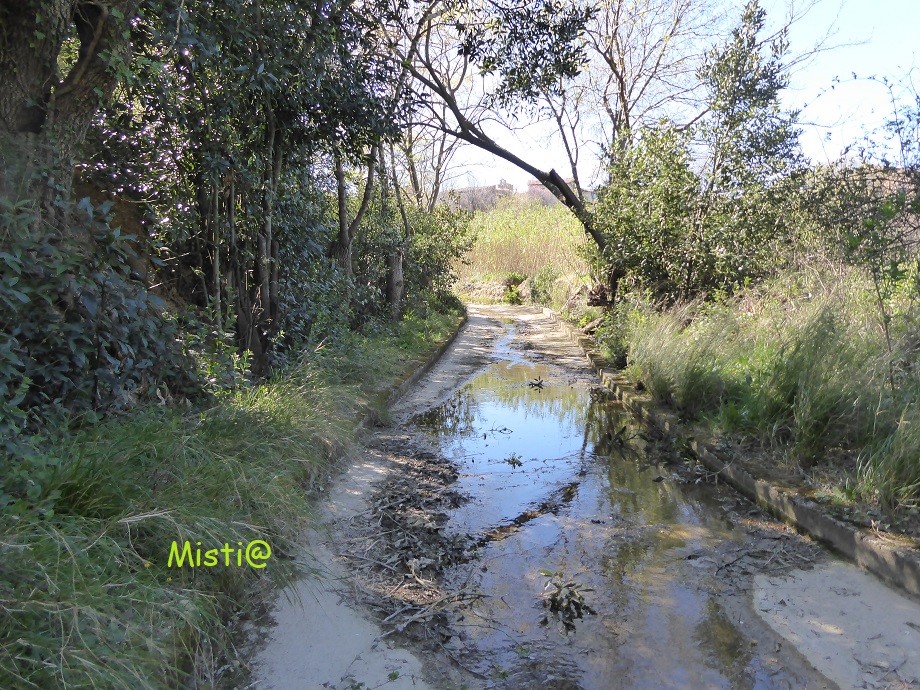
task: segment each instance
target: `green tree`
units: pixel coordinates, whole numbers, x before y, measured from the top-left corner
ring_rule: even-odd
[[[787,69],[783,61],[786,49],[785,35],[760,40],[766,14],[755,0],[746,5],[740,22],[724,45],[709,52],[699,75],[707,91],[707,108],[691,127],[680,127],[665,121],[656,128],[640,128],[613,147],[608,184],[601,190],[597,221],[610,240],[603,256],[606,262],[658,296],[671,300],[689,299],[707,291],[727,291],[772,270],[778,242],[788,233],[784,211],[787,186],[802,163],[795,124],[797,114],[782,111],[778,96],[787,83]]]
[[[136,22],[135,74],[100,124],[95,136],[105,152],[93,170],[97,186],[108,187],[113,179],[125,195],[146,207],[145,240],[165,251],[162,291],[174,291],[200,308],[208,310],[216,338],[232,327],[238,347],[253,352],[256,369],[264,372],[271,363],[275,341],[286,318],[282,313],[282,253],[291,261],[315,261],[315,257],[282,250],[285,240],[304,247],[295,232],[313,235],[305,244],[323,244],[347,275],[352,234],[357,223],[339,213],[340,233],[330,233],[332,216],[279,219],[278,212],[306,208],[282,202],[287,195],[316,198],[303,189],[304,181],[320,179],[308,170],[323,169],[336,180],[340,209],[351,189],[344,180],[348,165],[359,162],[383,137],[395,135],[398,106],[392,86],[395,65],[380,53],[378,21],[349,3],[282,3],[274,1],[213,3],[148,0]],[[301,267],[291,266],[288,275],[305,275]]]
[[[693,203],[698,193],[699,181],[692,169],[689,134],[664,120],[658,127],[642,127],[630,135],[630,142],[614,147],[608,170],[608,183],[600,190],[595,211],[599,224],[608,240],[607,249],[600,259],[626,277],[633,287],[651,290],[655,295],[675,298],[680,290],[680,275],[694,251],[692,239],[692,219]]]
[[[780,105],[780,93],[788,84],[788,68],[784,62],[789,46],[784,31],[763,41],[760,37],[767,16],[757,0],[751,0],[744,8],[740,22],[725,45],[710,52],[700,75],[708,90],[708,110],[695,129],[696,144],[702,147],[701,180],[702,190],[693,219],[697,255],[689,258],[682,283],[682,296],[686,298],[700,291],[713,288],[730,288],[769,269],[769,259],[784,231],[782,181],[805,164],[798,145],[797,112],[785,112]]]

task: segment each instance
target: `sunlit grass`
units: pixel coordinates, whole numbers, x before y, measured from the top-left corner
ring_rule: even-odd
[[[543,302],[564,301],[566,293],[581,283],[589,268],[584,256],[588,245],[583,227],[570,211],[561,205],[544,206],[535,200],[505,200],[494,210],[477,212],[471,221],[477,242],[466,258],[467,263],[459,268],[459,286],[474,281],[500,281],[510,274],[522,274],[538,284]]]
[[[310,491],[326,482],[334,460],[352,447],[355,424],[372,399],[402,377],[456,325],[456,316],[437,315],[380,326],[376,333],[348,336],[348,342],[328,344],[274,381],[227,395],[210,409],[149,408],[43,447],[40,465],[51,468],[33,494],[34,502],[6,505],[0,523],[0,688],[171,688],[187,686],[192,677],[209,684],[219,675],[215,659],[234,657],[226,622],[235,611],[256,609],[271,588],[289,582],[299,569],[297,539],[310,520]],[[269,542],[274,553],[263,570],[240,567],[168,567],[170,543],[188,540],[208,547],[249,542],[256,538]]]
[[[892,354],[888,353],[869,285],[852,273],[843,271],[833,274],[794,274],[720,305],[698,303],[661,310],[640,301],[622,306],[603,333],[612,358],[625,353],[630,376],[644,382],[658,401],[674,405],[686,418],[707,420],[715,431],[756,439],[782,451],[790,459],[807,470],[839,452],[858,459],[859,475],[851,478],[860,497],[889,507],[916,504],[920,496],[920,417],[916,411],[920,385],[916,307],[908,303],[896,304],[892,330],[899,336]]]

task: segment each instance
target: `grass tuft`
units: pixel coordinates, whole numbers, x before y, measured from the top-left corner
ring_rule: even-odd
[[[671,404],[686,418],[707,421],[716,432],[757,439],[784,452],[805,470],[840,454],[861,460],[853,485],[840,488],[888,508],[916,504],[920,495],[920,415],[916,410],[920,380],[916,346],[916,319],[911,302],[894,309],[893,331],[900,338],[890,356],[874,309],[869,285],[855,275],[807,273],[789,276],[721,304],[697,303],[661,310],[641,301],[619,306],[600,333],[613,357],[627,360],[630,376],[643,381],[658,401]]]
[[[287,583],[299,572],[297,539],[310,520],[310,491],[326,482],[333,460],[351,447],[356,420],[371,399],[406,373],[456,326],[456,316],[434,315],[426,319],[409,319],[307,354],[301,363],[273,382],[228,394],[209,410],[190,410],[150,407],[34,449],[29,466],[48,470],[19,496],[0,491],[4,503],[0,531],[0,687],[33,688],[77,687],[162,689],[186,686],[192,679],[213,684],[219,674],[215,659],[233,657],[226,621],[238,610],[257,610],[272,587]],[[274,553],[262,571],[244,567],[170,567],[167,560],[172,542],[201,542],[204,549],[256,540],[268,541]]]

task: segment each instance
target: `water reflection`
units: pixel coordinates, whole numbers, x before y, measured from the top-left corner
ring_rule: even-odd
[[[593,382],[552,366],[514,357],[489,367],[442,405],[414,419],[461,469],[460,487],[472,500],[454,512],[446,529],[477,535],[482,559],[453,573],[457,584],[474,582],[484,596],[483,604],[466,610],[462,625],[481,653],[469,662],[502,687],[662,688],[667,687],[759,687],[767,680],[742,637],[708,593],[707,584],[685,555],[721,540],[742,538],[714,507],[711,490],[680,486],[673,481],[654,481],[669,470],[650,461],[644,443],[620,406],[592,393]],[[547,580],[538,571],[564,572],[593,591],[585,597],[598,614],[578,620],[575,634],[539,624],[545,613],[539,597]],[[526,385],[538,377],[545,382],[542,389]]]

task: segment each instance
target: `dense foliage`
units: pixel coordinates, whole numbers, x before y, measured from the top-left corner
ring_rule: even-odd
[[[372,155],[401,136],[399,125],[412,101],[398,85],[400,66],[382,50],[382,25],[352,3],[190,2],[148,0],[101,7],[76,0],[59,0],[4,24],[3,64],[24,65],[38,49],[49,53],[31,68],[44,70],[59,89],[83,90],[80,131],[53,129],[51,123],[74,113],[50,114],[63,95],[48,99],[44,120],[18,115],[17,101],[5,102],[0,151],[6,164],[0,187],[3,204],[3,398],[5,437],[62,416],[127,409],[140,401],[183,397],[233,386],[250,373],[262,376],[296,358],[303,346],[382,315],[399,318],[406,310],[423,307],[448,286],[451,262],[465,249],[465,215],[442,208],[428,214],[414,205],[412,195],[394,195],[399,162]],[[354,223],[347,271],[337,255],[340,226]],[[98,54],[101,37],[121,56],[117,64]],[[386,291],[389,273],[402,274],[399,292]],[[360,168],[369,160],[372,174],[365,180]],[[371,201],[367,215],[359,199]]]
[[[609,238],[603,261],[614,266],[630,282],[668,300],[687,299],[712,291],[729,291],[770,273],[778,246],[794,233],[784,202],[794,173],[803,166],[798,148],[795,114],[783,112],[779,103],[780,93],[788,81],[782,60],[786,47],[782,36],[766,44],[759,39],[766,18],[763,9],[754,1],[746,6],[740,23],[725,44],[710,51],[698,75],[707,92],[704,114],[688,127],[665,120],[621,135],[611,154],[608,183],[601,189],[596,211],[598,224]]]
[[[173,0],[31,0],[0,4],[0,535],[17,556],[0,564],[0,684],[4,687],[170,687],[213,682],[230,667],[208,662],[227,654],[229,617],[293,574],[293,542],[308,517],[305,493],[321,483],[335,454],[348,443],[357,416],[457,326],[458,303],[448,295],[453,263],[469,246],[468,215],[445,207],[421,208],[414,195],[401,193],[401,126],[414,103],[398,84],[402,67],[383,50],[380,19],[354,3]],[[166,558],[172,540],[247,541],[270,540],[279,564],[265,575],[247,568],[214,573],[169,567]]]
[[[68,415],[96,418],[95,411],[132,408],[139,400],[173,393],[192,394],[198,389],[193,363],[176,344],[179,332],[175,319],[165,313],[165,302],[133,278],[129,261],[134,254],[131,243],[108,224],[105,205],[96,209],[85,200],[70,210],[72,222],[88,232],[89,245],[61,241],[50,242],[36,238],[32,228],[36,218],[24,204],[13,205],[9,199],[0,199],[0,260],[3,266],[0,288],[2,334],[0,338],[0,434],[2,453],[15,456],[20,436],[41,431],[44,425]],[[4,472],[4,485],[0,487],[0,505],[12,500],[3,487],[10,487],[10,475]],[[38,486],[25,491],[30,495]]]

